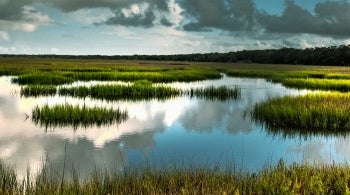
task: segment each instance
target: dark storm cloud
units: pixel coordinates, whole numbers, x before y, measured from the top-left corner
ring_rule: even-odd
[[[257,21],[265,28],[267,32],[280,33],[306,33],[322,35],[339,36],[350,36],[350,3],[343,1],[329,1],[316,4],[314,11],[314,14],[296,4],[291,0],[286,0],[285,2],[286,6],[284,11],[281,16],[271,15],[267,13],[257,13]]]
[[[32,1],[30,0],[26,1],[18,0],[9,0],[7,1],[0,1],[0,20],[10,20],[10,21],[14,20],[18,20],[22,19],[22,11],[24,6],[31,5]]]
[[[36,4],[40,4],[52,6],[57,8],[65,12],[71,12],[83,9],[90,8],[108,8],[115,12],[115,16],[104,22],[110,25],[115,24],[129,26],[137,26],[148,27],[152,26],[155,19],[156,18],[154,12],[156,10],[163,12],[168,12],[168,0],[150,0],[146,1],[140,0],[73,0],[75,1],[67,0],[25,0],[27,1],[19,0],[0,1],[0,20],[15,21],[19,21],[24,20],[26,16],[23,11],[26,6],[32,6]],[[129,9],[131,5],[136,4],[140,4],[143,3],[148,3],[149,5],[148,9],[144,13],[130,16],[132,17],[127,17],[123,14],[121,10],[125,9]],[[163,22],[164,24],[168,25],[164,20]],[[34,9],[31,10],[35,11]]]
[[[182,28],[186,31],[202,31],[223,30],[231,32],[241,32],[248,33],[265,32],[264,34],[268,36],[273,36],[273,34],[294,34],[305,33],[338,37],[350,36],[350,3],[344,0],[320,2],[315,5],[313,13],[297,4],[292,0],[285,0],[285,8],[281,15],[273,15],[267,12],[258,10],[253,0],[174,0],[182,9]],[[99,23],[101,24],[112,25],[137,26],[148,28],[153,26],[158,23],[164,26],[174,26],[169,17],[171,12],[169,8],[170,0],[71,0],[0,0],[0,20],[11,21],[29,21],[34,21],[34,19],[49,13],[29,13],[30,10],[35,11],[35,6],[39,4],[48,6],[52,6],[66,12],[71,12],[88,8],[109,8],[115,15]],[[144,5],[148,5],[146,9],[139,13],[125,14],[124,10],[129,10],[132,5]]]
[[[126,17],[124,13],[120,12],[117,12],[115,16],[111,18],[108,19],[105,23],[105,24],[112,25],[134,26],[142,26],[146,28],[148,27],[152,27],[153,25],[153,21],[155,20],[155,16],[153,12],[149,9],[147,10],[146,10],[144,14],[132,14],[132,16]]]
[[[101,24],[113,25],[134,26],[139,26],[147,28],[152,27],[155,19],[156,20],[155,11],[167,12],[169,8],[168,7],[168,0],[150,0],[146,1],[142,0],[85,0],[77,0],[73,1],[69,0],[51,0],[51,3],[64,11],[68,12],[75,11],[80,9],[89,8],[98,8],[105,7],[110,8],[114,13],[115,11],[115,16],[108,19]],[[129,9],[131,5],[138,4],[142,4],[146,3],[149,5],[147,9],[144,13],[132,14],[129,16],[125,15],[122,11],[124,9]],[[169,24],[162,20],[162,24],[169,25]]]
[[[42,0],[43,3],[49,3],[63,10],[63,11],[70,12],[86,8],[98,8],[105,7],[110,8],[113,10],[117,9],[118,10],[125,8],[133,4],[144,3],[148,3],[153,6],[160,10],[168,10],[168,7],[167,0],[146,0],[148,1],[140,0],[48,0],[46,1]]]
[[[203,4],[203,0],[189,0],[185,1],[181,1],[180,4],[184,10],[183,16],[194,19],[191,22],[183,26],[184,30],[191,31],[199,31],[208,30],[208,28],[214,28],[226,30],[231,31],[237,31],[248,30],[252,28],[254,23],[254,15],[255,9],[254,4],[252,0],[227,0],[207,1]]]
[[[167,18],[163,17],[162,17],[160,21],[160,23],[164,26],[168,26],[168,27],[173,25],[174,24],[170,22]]]

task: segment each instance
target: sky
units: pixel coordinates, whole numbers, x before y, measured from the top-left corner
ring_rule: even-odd
[[[95,55],[176,54],[223,52],[257,49],[272,49],[286,47],[298,48],[321,47],[350,44],[350,0],[0,0],[0,54],[52,54],[75,55]]]

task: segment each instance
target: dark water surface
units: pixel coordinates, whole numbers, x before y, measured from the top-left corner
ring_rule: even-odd
[[[222,102],[182,97],[161,101],[120,101],[112,102],[56,96],[52,97],[28,98],[20,98],[19,93],[20,86],[11,84],[11,77],[0,77],[0,157],[7,164],[15,167],[19,176],[23,177],[29,168],[31,175],[40,173],[44,164],[54,170],[61,171],[65,160],[68,173],[73,168],[81,176],[96,170],[120,171],[127,167],[152,166],[163,167],[175,165],[180,166],[213,166],[218,165],[223,168],[234,166],[239,169],[256,171],[267,165],[275,164],[278,160],[283,159],[288,163],[296,162],[323,163],[346,163],[350,156],[350,140],[348,136],[337,137],[311,136],[307,138],[296,136],[285,137],[279,134],[271,135],[262,125],[254,123],[250,117],[250,112],[256,103],[263,101],[270,97],[311,93],[305,90],[292,90],[276,84],[261,79],[223,78],[219,80],[187,83],[173,83],[169,85],[180,88],[211,86],[239,86],[242,90],[242,96],[240,100]],[[93,106],[120,108],[129,112],[129,119],[122,124],[104,127],[79,128],[75,131],[71,127],[46,129],[33,123],[30,119],[31,110],[37,105],[53,104],[66,103]],[[73,85],[93,85],[99,82],[81,83]]]

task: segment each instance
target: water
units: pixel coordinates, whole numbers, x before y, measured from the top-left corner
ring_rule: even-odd
[[[278,135],[269,135],[262,125],[256,124],[251,120],[249,112],[257,102],[263,101],[270,97],[311,93],[305,90],[294,90],[260,79],[248,79],[223,77],[222,79],[199,82],[166,84],[181,88],[225,85],[233,87],[238,85],[242,90],[241,100],[224,102],[184,97],[175,98],[164,101],[119,101],[113,102],[57,96],[34,98],[19,98],[19,86],[11,84],[11,77],[0,77],[0,156],[6,164],[14,166],[19,176],[24,177],[29,169],[31,174],[39,174],[44,166],[61,173],[65,160],[66,172],[71,173],[73,168],[82,177],[95,170],[121,171],[125,168],[148,166],[164,167],[173,165],[180,166],[218,166],[224,168],[233,166],[239,169],[254,171],[259,170],[265,166],[274,164],[281,159],[288,163],[296,162],[323,163],[346,163],[350,156],[350,137],[336,137],[312,136],[306,139],[297,136],[288,138]],[[71,127],[46,129],[35,125],[30,119],[30,114],[33,106],[47,104],[52,105],[67,102],[73,104],[119,108],[128,111],[129,119],[118,126],[79,128],[75,131]],[[84,83],[80,82],[72,85],[94,85],[102,82],[92,82]]]

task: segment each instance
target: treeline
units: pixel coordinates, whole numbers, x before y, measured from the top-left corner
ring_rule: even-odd
[[[144,60],[167,61],[181,61],[204,62],[234,62],[253,63],[276,64],[292,64],[315,65],[327,65],[350,66],[350,45],[339,45],[341,46],[321,47],[303,49],[287,48],[276,49],[258,50],[246,50],[234,52],[222,53],[189,54],[159,55],[116,55],[112,56],[96,55],[75,55],[77,56],[69,55],[22,55],[2,54],[1,57],[30,57],[51,58],[74,59],[99,59],[122,60]]]

